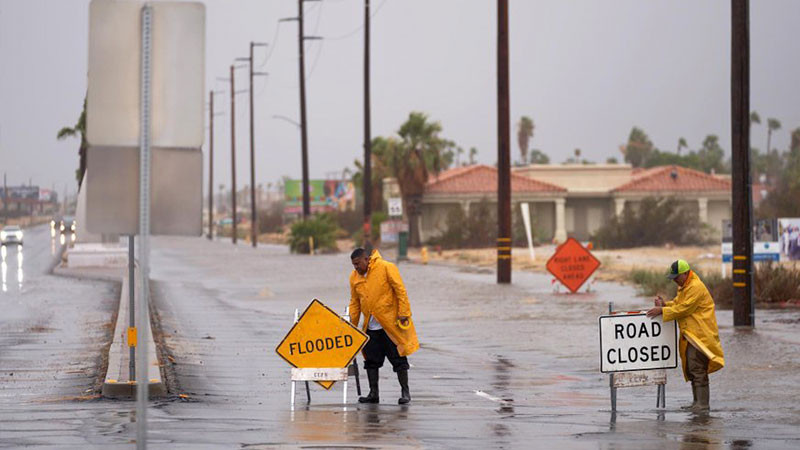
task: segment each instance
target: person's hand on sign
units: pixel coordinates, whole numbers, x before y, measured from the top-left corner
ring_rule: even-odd
[[[653,308],[652,308],[646,312],[646,316],[650,318],[652,318],[658,316],[662,314],[662,306],[657,306]]]
[[[657,295],[654,300],[654,306],[658,307],[662,307],[665,306],[665,300],[659,295]]]

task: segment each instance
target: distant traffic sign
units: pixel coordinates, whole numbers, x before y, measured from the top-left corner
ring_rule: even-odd
[[[402,217],[403,213],[402,206],[402,198],[398,197],[390,197],[388,200],[388,209],[390,217]]]
[[[600,336],[600,370],[604,373],[673,368],[677,367],[677,358],[678,340],[677,323],[673,321],[665,323],[659,318],[651,319],[642,314],[624,314],[601,316],[599,320]]]
[[[553,255],[548,261],[546,265],[547,270],[573,293],[577,292],[580,288],[590,277],[600,265],[600,262],[581,244],[573,238],[569,238],[568,240],[558,247]]]
[[[295,368],[317,368],[321,369],[336,368],[345,368],[369,340],[368,336],[316,299],[314,299],[278,346],[275,352]],[[330,389],[335,381],[326,381],[314,380],[326,389]]]

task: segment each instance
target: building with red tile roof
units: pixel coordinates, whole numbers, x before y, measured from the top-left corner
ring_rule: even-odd
[[[731,218],[731,182],[729,177],[709,174],[679,166],[662,166],[637,170],[626,164],[563,164],[559,165],[530,165],[513,169],[511,182],[513,214],[519,214],[519,204],[525,202],[529,204],[536,233],[540,239],[562,241],[569,235],[586,241],[599,228],[628,207],[634,207],[646,197],[677,197],[689,210],[697,213],[702,221],[720,229],[722,220]],[[497,169],[483,164],[451,169],[429,179],[422,200],[419,227],[423,241],[444,231],[446,215],[450,208],[461,207],[468,213],[471,204],[481,201],[496,203],[497,183]]]

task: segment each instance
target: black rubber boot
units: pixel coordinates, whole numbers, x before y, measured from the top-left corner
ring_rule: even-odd
[[[696,412],[707,412],[710,408],[709,404],[710,396],[710,392],[709,385],[702,386],[697,386],[697,401],[692,410]]]
[[[683,410],[691,410],[695,408],[697,404],[698,400],[697,389],[698,389],[696,385],[692,384],[693,401],[692,404],[683,406],[680,408]]]
[[[402,405],[407,404],[411,401],[410,391],[408,385],[408,370],[401,370],[397,372],[398,381],[401,387],[401,396],[398,401],[398,404]]]
[[[379,403],[379,389],[378,385],[379,381],[379,369],[366,369],[367,374],[369,383],[370,391],[366,397],[359,397],[359,403]]]

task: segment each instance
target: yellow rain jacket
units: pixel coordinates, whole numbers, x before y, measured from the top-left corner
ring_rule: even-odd
[[[692,271],[683,286],[679,288],[676,297],[671,301],[667,301],[662,311],[663,321],[677,320],[681,334],[679,346],[685,380],[689,381],[686,369],[686,353],[687,345],[692,345],[698,350],[704,353],[709,361],[707,372],[711,373],[721,369],[724,365],[723,351],[720,342],[715,314],[715,306],[712,297],[704,284],[696,274]]]
[[[371,255],[368,269],[366,276],[362,276],[354,269],[350,276],[351,299],[349,312],[352,325],[358,326],[361,314],[364,318],[362,329],[366,332],[371,316],[375,317],[397,348],[400,356],[407,356],[419,349],[419,345],[414,325],[411,316],[411,311],[407,293],[397,267],[388,261],[384,261],[376,249]],[[397,323],[399,316],[409,317],[410,326],[406,329],[401,329]]]

